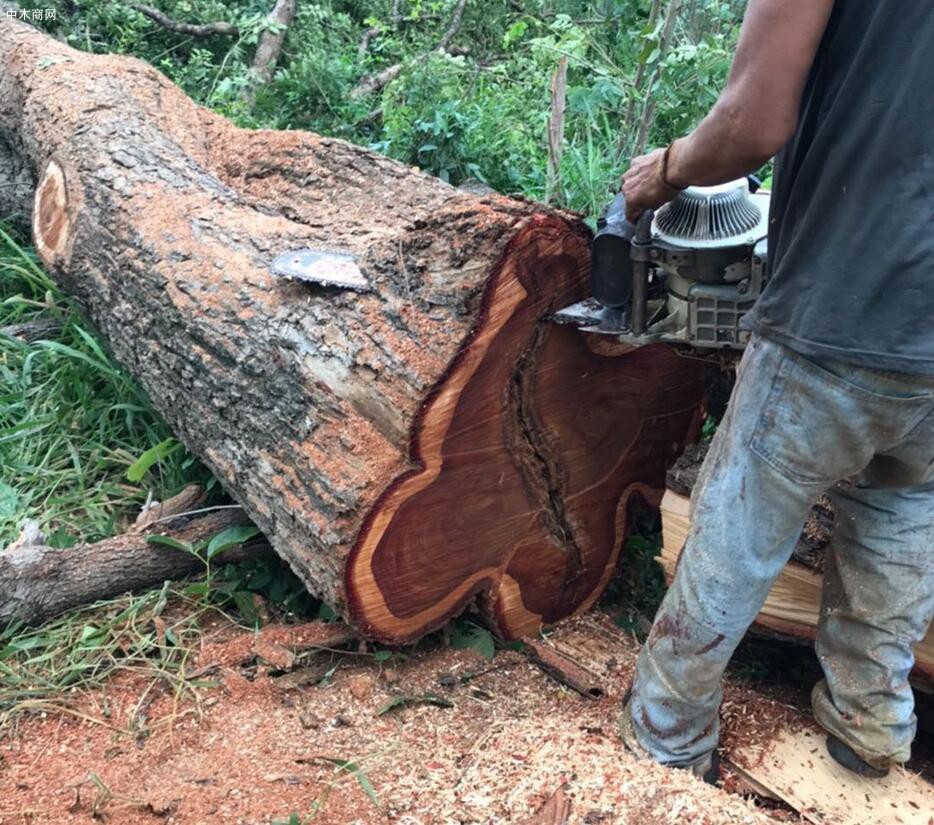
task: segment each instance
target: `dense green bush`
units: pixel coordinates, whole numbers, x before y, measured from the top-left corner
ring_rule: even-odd
[[[646,100],[654,101],[649,144],[661,144],[688,130],[711,105],[726,76],[743,6],[741,0],[683,0],[666,49],[661,42],[669,0],[470,0],[448,54],[436,51],[457,0],[301,0],[274,79],[258,93],[252,106],[244,104],[241,93],[249,81],[251,59],[273,0],[238,0],[234,2],[163,0],[156,5],[172,19],[193,23],[226,20],[239,26],[239,36],[195,38],[170,32],[122,3],[102,0],[69,3],[49,25],[80,49],[132,54],[156,65],[194,98],[247,126],[308,129],[366,144],[455,183],[478,177],[500,191],[544,197],[551,76],[561,56],[569,57],[565,154],[557,200],[591,215],[608,197],[635,142]],[[350,93],[360,79],[401,62],[399,77],[378,92],[357,98]],[[359,48],[364,31],[378,29],[365,51]]]

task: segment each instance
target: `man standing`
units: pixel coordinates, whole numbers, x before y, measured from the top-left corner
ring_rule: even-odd
[[[753,171],[778,151],[769,238],[771,280],[745,323],[754,333],[739,369],[736,387],[694,491],[691,530],[677,573],[642,652],[622,719],[622,739],[632,750],[715,781],[721,673],[790,556],[812,502],[830,488],[838,520],[826,565],[817,651],[825,676],[811,695],[815,716],[828,733],[827,748],[837,761],[864,776],[877,777],[908,758],[917,723],[909,682],[913,645],[923,637],[934,613],[934,73],[934,4],[915,0],[750,0],[730,77],[720,100],[692,134],[635,161],[622,182],[630,219],[669,200],[684,186],[722,183]]]

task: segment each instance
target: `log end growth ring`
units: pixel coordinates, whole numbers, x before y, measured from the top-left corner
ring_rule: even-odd
[[[588,240],[561,219],[550,217],[530,220],[517,233],[488,282],[477,326],[424,405],[413,428],[411,444],[412,469],[394,480],[372,510],[359,534],[345,570],[345,587],[353,621],[375,638],[394,643],[409,642],[438,627],[477,597],[489,621],[507,638],[521,637],[592,605],[610,580],[628,531],[628,502],[636,495],[657,503],[656,490],[663,488],[665,470],[696,432],[703,395],[702,368],[665,347],[649,347],[624,354],[588,346],[586,337],[545,320],[555,310],[582,297],[589,259]]]

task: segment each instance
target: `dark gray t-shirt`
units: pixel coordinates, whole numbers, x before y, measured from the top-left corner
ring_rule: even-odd
[[[797,132],[777,160],[772,201],[769,246],[771,281],[746,320],[746,326],[807,356],[833,358],[875,368],[934,375],[934,0],[837,0],[807,85]]]

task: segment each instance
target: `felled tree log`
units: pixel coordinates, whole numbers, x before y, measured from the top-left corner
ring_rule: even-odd
[[[31,165],[38,182],[33,221],[35,249],[55,279],[84,305],[120,362],[133,374],[187,446],[203,459],[309,587],[369,636],[396,643],[416,639],[475,601],[504,637],[522,635],[593,604],[617,565],[627,530],[627,504],[635,495],[657,502],[666,467],[696,433],[703,390],[700,367],[662,347],[625,353],[546,322],[549,313],[584,296],[589,265],[589,232],[574,218],[531,203],[471,195],[362,148],[307,133],[241,130],[195,104],[153,68],[134,59],[80,54],[24,25],[0,23],[0,137]],[[374,289],[363,295],[276,278],[268,270],[277,253],[310,245],[351,252]]]
[[[197,555],[148,541],[147,534],[167,535],[176,540],[194,545],[212,538],[231,526],[250,524],[243,512],[238,509],[215,512],[198,517],[174,519],[171,523],[150,528],[149,533],[132,532],[91,544],[79,544],[62,550],[34,544],[12,547],[0,553],[0,625],[16,622],[38,624],[71,609],[128,592],[159,586],[166,580],[175,580],[204,570],[204,563]],[[262,541],[254,541],[221,553],[214,560],[215,564],[231,563],[268,554],[271,549]]]

